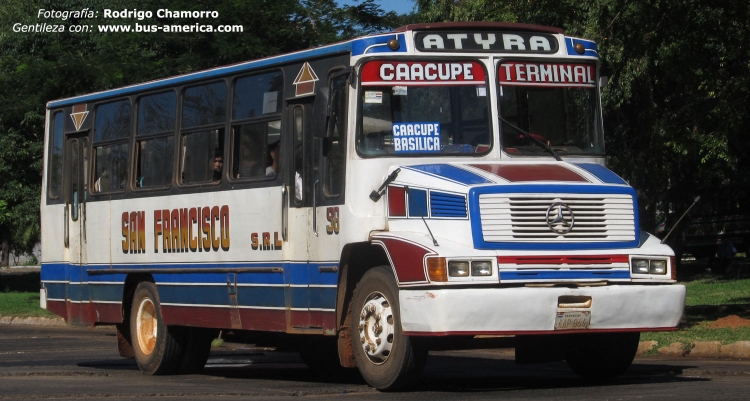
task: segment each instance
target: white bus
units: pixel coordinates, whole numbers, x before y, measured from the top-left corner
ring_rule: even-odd
[[[41,305],[75,325],[116,324],[120,355],[134,356],[140,368],[149,375],[200,371],[207,360],[212,336],[219,328],[298,346],[304,360],[313,367],[357,367],[368,383],[381,390],[397,389],[419,374],[431,346],[476,336],[513,336],[518,363],[564,359],[581,377],[608,380],[628,369],[643,331],[676,330],[683,311],[685,287],[676,283],[674,251],[640,229],[635,189],[605,167],[597,47],[592,41],[565,36],[561,29],[533,25],[496,23],[438,23],[409,25],[392,32],[48,103],[42,210]]]

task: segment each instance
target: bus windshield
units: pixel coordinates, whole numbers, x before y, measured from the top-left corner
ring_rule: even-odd
[[[530,156],[549,156],[548,152],[514,128],[510,124],[517,126],[550,146],[559,154],[584,155],[600,155],[604,153],[602,129],[598,96],[595,78],[595,66],[590,64],[536,63],[530,62],[506,62],[500,64],[498,69],[499,87],[499,114],[507,123],[501,120],[503,149],[507,154]]]
[[[440,62],[370,61],[362,67],[362,119],[357,138],[357,152],[364,156],[388,155],[393,156],[406,156],[440,154],[460,155],[485,153],[490,150],[491,141],[485,73],[483,68],[478,62]]]

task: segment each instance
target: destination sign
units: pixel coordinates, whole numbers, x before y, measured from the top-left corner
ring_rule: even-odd
[[[563,86],[596,87],[596,71],[594,64],[545,63],[519,62],[507,62],[499,64],[498,71],[498,80],[501,85],[552,86]]]
[[[429,85],[433,84],[446,85],[485,85],[485,73],[483,68],[479,63],[470,61],[442,62],[370,61],[363,66],[361,75],[363,85]]]
[[[456,31],[436,32],[419,32],[415,34],[415,45],[418,50],[424,52],[444,52],[448,51],[457,52],[493,52],[539,54],[555,54],[559,49],[557,37],[551,34],[520,32],[460,32]]]

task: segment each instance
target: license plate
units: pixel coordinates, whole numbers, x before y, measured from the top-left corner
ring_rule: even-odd
[[[583,311],[579,312],[557,312],[556,316],[554,330],[567,330],[588,329],[590,324],[591,313],[587,311]]]

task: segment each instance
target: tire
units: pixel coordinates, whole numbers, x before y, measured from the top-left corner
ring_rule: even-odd
[[[145,281],[139,283],[135,291],[130,316],[130,325],[132,344],[138,366],[145,373],[151,375],[173,374],[178,372],[183,362],[183,348],[178,340],[181,338],[180,328],[166,326],[162,317],[157,289],[154,283]]]
[[[323,378],[342,378],[350,376],[353,371],[356,375],[356,369],[344,368],[339,361],[337,337],[309,336],[304,336],[306,337],[298,342],[298,351],[303,362],[309,367],[314,370]]]
[[[387,267],[378,267],[367,271],[356,286],[352,300],[351,336],[354,355],[360,372],[368,384],[381,391],[391,391],[400,389],[409,384],[419,376],[426,360],[427,350],[421,347],[415,347],[413,339],[403,335],[401,325],[398,293],[398,289],[394,279]]]
[[[566,359],[569,366],[575,373],[587,380],[595,382],[609,382],[626,371],[631,364],[636,354],[639,341],[640,333],[609,333],[585,334],[572,337],[566,350]]]
[[[185,374],[189,374],[200,373],[204,368],[210,353],[211,345],[212,341],[215,336],[214,330],[201,328],[189,327],[180,327],[181,337],[179,341],[183,350],[182,356],[178,370],[178,373]]]

